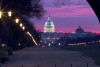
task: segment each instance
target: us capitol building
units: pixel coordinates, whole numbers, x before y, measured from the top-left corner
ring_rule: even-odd
[[[53,21],[52,22],[50,17],[49,15],[48,19],[45,24],[44,29],[44,33],[55,33],[55,29]]]
[[[57,33],[55,31],[55,27],[53,22],[50,17],[49,15],[47,22],[46,20],[44,27],[44,31],[41,35],[41,37],[42,37],[40,42],[43,44],[45,44],[47,46],[52,46],[52,43],[53,45],[56,41],[57,40],[58,40],[63,37],[65,36],[65,34],[61,32]]]
[[[80,27],[82,26],[78,26],[78,28],[74,31],[76,32],[70,33],[61,33],[63,32],[56,33],[55,31],[55,27],[53,22],[50,17],[49,15],[47,22],[46,20],[44,27],[44,32],[41,33],[41,38],[40,43],[41,45],[50,46],[55,46],[53,45],[57,42],[56,41],[63,37],[68,38],[70,38],[74,39],[80,37],[84,38],[85,37],[93,37],[97,35],[98,34],[90,32],[86,32]],[[60,45],[60,44],[59,43],[59,45]]]

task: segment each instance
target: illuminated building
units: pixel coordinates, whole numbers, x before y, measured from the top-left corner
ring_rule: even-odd
[[[43,33],[41,34],[42,38],[41,39],[41,43],[47,44],[48,47],[48,44],[52,44],[50,45],[53,46],[52,43],[53,45],[56,41],[57,40],[58,40],[63,37],[65,36],[65,34],[60,32],[61,33],[55,33],[57,32],[53,33]]]
[[[50,18],[50,15],[48,18],[48,22],[47,20],[44,27],[44,31],[41,35],[41,44],[47,46],[55,46],[53,45],[58,44],[60,46],[66,45],[66,41],[67,43],[67,44],[71,46],[72,44],[72,46],[75,45],[85,45],[85,46],[90,43],[91,43],[93,43],[94,45],[95,41],[91,42],[93,41],[87,41],[85,43],[85,41],[80,42],[76,42],[70,41],[72,42],[67,42],[69,38],[70,39],[75,39],[80,38],[93,37],[97,36],[97,34],[95,33],[89,32],[85,32],[84,29],[81,28],[81,26],[78,26],[78,27],[75,31],[74,33],[63,33],[61,32],[57,33],[55,32],[55,28],[53,23]],[[60,41],[60,39],[61,39],[61,40]],[[87,42],[88,42],[90,42],[88,43]],[[97,41],[97,43],[98,43],[98,42]]]
[[[55,41],[60,39],[60,38],[65,36],[65,34],[61,32],[60,33],[56,33],[55,30],[54,24],[49,15],[47,22],[46,20],[44,27],[44,31],[41,35],[41,44],[42,42],[44,46],[44,44],[47,46],[54,46],[52,45],[56,42]]]
[[[48,19],[45,24],[44,29],[44,33],[45,33],[48,32],[46,33],[51,32],[55,32],[55,29],[54,24],[51,20],[50,16],[49,15]]]
[[[86,45],[86,43],[84,42],[82,43],[73,43],[67,44],[70,46],[82,45]]]
[[[64,43],[64,46],[68,46],[69,45],[70,46],[75,46],[78,45],[76,46],[81,45],[87,46],[85,45],[91,45],[100,44],[98,39],[94,38],[99,34],[90,32],[85,32],[84,29],[81,28],[81,26],[77,26],[79,27],[74,31],[76,32],[70,33],[65,33],[65,37],[61,38],[61,40],[57,41],[63,45]],[[92,38],[93,38],[93,39],[92,40]],[[67,45],[66,45],[66,44],[67,44]]]
[[[66,33],[66,37],[68,37],[74,39],[78,38],[79,37],[83,38],[88,37],[93,37],[97,36],[97,33],[87,32],[84,31],[81,27],[82,26],[78,26],[78,28],[74,31],[76,32],[70,33]]]

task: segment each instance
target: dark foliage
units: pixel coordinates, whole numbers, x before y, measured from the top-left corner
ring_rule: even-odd
[[[36,17],[41,17],[43,14],[44,10],[41,4],[40,0],[1,0],[1,5],[2,3],[1,8],[2,9],[4,10],[2,11],[9,11],[10,10],[14,12],[16,14],[14,15],[20,16],[24,16],[33,17],[31,16]]]
[[[27,46],[34,45],[33,41],[32,40],[26,33],[28,31],[32,34],[38,44],[40,39],[39,34],[34,27],[33,24],[28,21],[28,18],[31,17],[36,18],[34,17],[39,18],[41,18],[43,16],[44,12],[44,10],[40,1],[41,0],[0,0],[0,2],[1,8],[0,8],[3,13],[2,21],[1,19],[0,22],[0,33],[1,31],[0,35],[0,39],[1,38],[3,42],[7,43],[9,46],[13,46],[15,50],[16,49],[21,48]],[[23,24],[26,28],[24,32],[22,29],[18,24],[16,24],[14,20],[16,19],[14,18],[18,18],[20,19],[20,23],[24,23]],[[13,14],[11,18],[8,17],[7,14],[8,11],[12,11]],[[18,46],[19,43],[23,45],[22,46]]]

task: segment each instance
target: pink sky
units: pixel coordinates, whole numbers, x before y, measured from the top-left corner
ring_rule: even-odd
[[[65,33],[65,32],[69,33],[70,32],[74,32],[76,28],[77,28],[80,24],[82,28],[87,32],[89,32],[100,33],[100,25],[98,20],[94,12],[87,2],[84,0],[82,0],[82,3],[83,4],[77,5],[80,1],[81,2],[80,0],[70,0],[72,4],[69,6],[64,6],[58,7],[54,6],[54,4],[55,0],[43,0],[44,4],[44,8],[46,11],[46,13],[44,17],[40,20],[32,20],[30,21],[34,22],[35,26],[37,30],[43,31],[43,28],[49,14],[51,15],[51,18],[55,25],[56,31],[57,32],[61,31]]]

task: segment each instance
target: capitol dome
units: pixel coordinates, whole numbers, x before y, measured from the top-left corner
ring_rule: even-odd
[[[77,30],[76,28],[76,31],[74,32],[79,33],[84,33],[84,31],[81,27],[80,25]]]
[[[55,32],[55,28],[53,23],[50,18],[50,17],[49,15],[48,19],[45,24],[44,28],[44,32]]]

